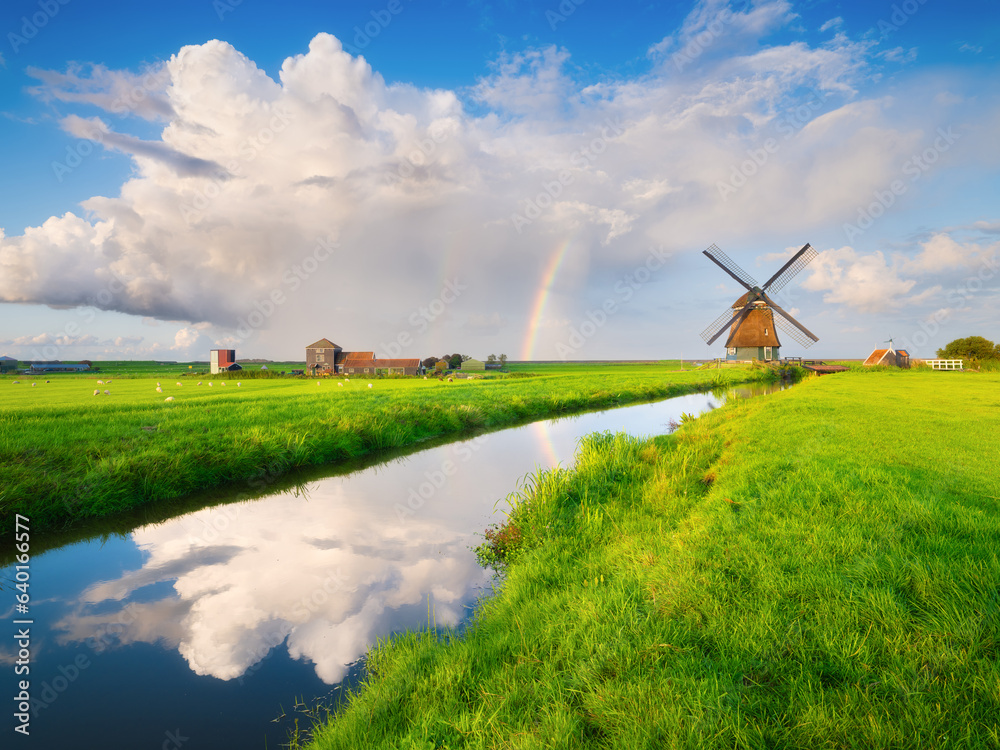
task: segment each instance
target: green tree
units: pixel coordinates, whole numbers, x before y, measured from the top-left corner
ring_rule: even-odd
[[[497,361],[497,358],[495,354],[490,354],[486,360],[488,363],[492,363]]]
[[[499,360],[502,368],[505,366],[508,358],[506,354],[501,354],[499,357]]]
[[[451,369],[459,369],[463,360],[463,355],[456,353],[449,358],[448,362]]]
[[[957,339],[949,343],[942,349],[937,350],[938,357],[944,359],[970,358],[982,360],[1000,358],[1000,346],[995,346],[993,342],[981,336],[973,336],[965,338]]]
[[[422,365],[427,369],[433,369],[439,361],[438,357],[430,356],[422,361]]]

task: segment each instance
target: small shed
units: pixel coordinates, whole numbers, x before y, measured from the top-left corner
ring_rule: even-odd
[[[864,362],[863,366],[885,365],[907,369],[910,367],[910,358],[907,350],[896,350],[891,346],[887,349],[875,349]]]
[[[0,356],[0,373],[17,372],[18,359],[5,356]]]
[[[473,358],[463,361],[460,367],[461,371],[485,371],[486,367],[484,362]]]

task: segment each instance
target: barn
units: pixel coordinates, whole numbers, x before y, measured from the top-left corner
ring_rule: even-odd
[[[461,371],[485,371],[486,367],[485,363],[483,361],[472,358],[463,361],[460,367]]]
[[[17,372],[18,359],[5,356],[0,356],[0,373]]]
[[[84,372],[90,370],[90,365],[85,363],[36,363],[30,365],[28,372],[38,374],[64,372]]]
[[[218,374],[223,372],[243,370],[242,368],[235,360],[235,350],[231,349],[216,349],[210,351],[210,370],[211,374]]]
[[[910,359],[907,350],[895,350],[890,343],[889,349],[875,349],[864,362],[863,366],[883,365],[908,369],[910,366]]]
[[[345,351],[328,339],[324,338],[306,347],[306,369],[311,375],[332,374],[357,375],[388,375],[392,374],[411,375],[421,374],[422,368],[419,359],[377,359],[373,351],[361,352]]]

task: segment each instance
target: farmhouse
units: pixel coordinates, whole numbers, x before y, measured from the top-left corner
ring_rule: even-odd
[[[16,372],[17,368],[18,360],[5,355],[0,357],[0,373]]]
[[[229,371],[238,371],[243,370],[241,366],[235,362],[235,350],[231,349],[216,349],[210,351],[210,370],[211,374],[217,374]]]
[[[306,370],[314,375],[323,374],[367,375],[390,374],[416,375],[421,372],[420,359],[377,359],[373,352],[345,352],[341,347],[324,338],[306,347]]]

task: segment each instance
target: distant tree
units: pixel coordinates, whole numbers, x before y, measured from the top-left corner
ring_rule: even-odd
[[[499,362],[500,360],[501,367],[505,366],[508,358],[507,355],[502,353],[499,357]]]
[[[488,364],[489,363],[493,363],[497,361],[497,356],[494,354],[490,354],[487,359]]]
[[[944,359],[960,358],[989,359],[1000,358],[1000,346],[995,346],[993,342],[981,336],[973,336],[965,338],[957,339],[949,343],[942,349],[937,350],[938,357]]]
[[[448,361],[451,369],[459,369],[463,360],[463,355],[456,353],[450,357]]]
[[[459,356],[461,356],[461,361],[463,362],[472,359],[471,355],[463,355],[465,354]]]
[[[435,369],[439,372],[441,372],[448,369],[449,365],[448,361],[444,359],[440,359],[435,366]]]
[[[432,356],[423,360],[421,364],[427,369],[432,369],[440,360],[436,357]]]

